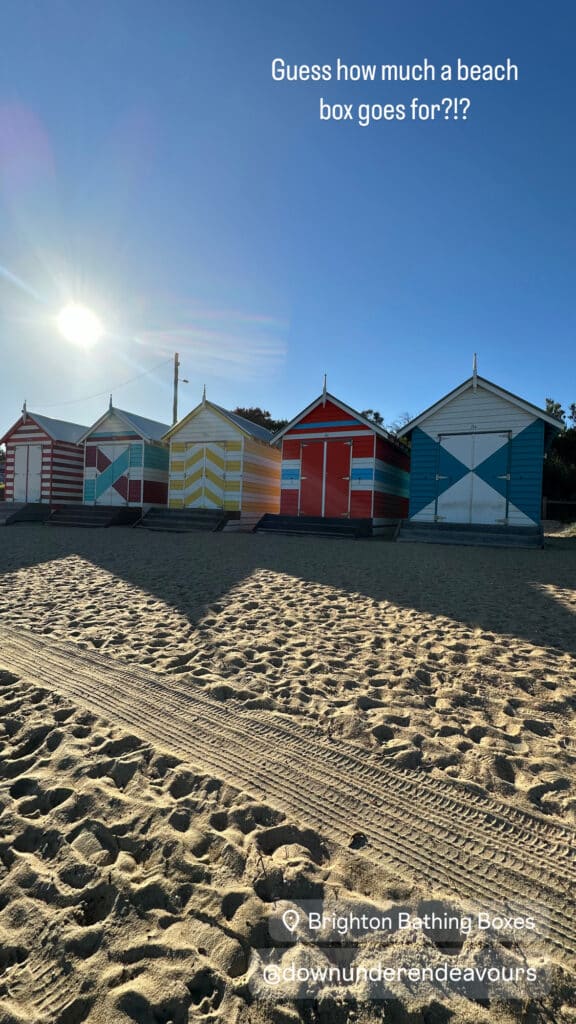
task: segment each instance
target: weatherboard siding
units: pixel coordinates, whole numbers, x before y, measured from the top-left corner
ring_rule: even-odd
[[[26,423],[17,424],[13,431],[6,437],[6,456],[5,501],[16,501],[14,490],[15,482],[15,457],[16,449],[23,450],[32,446],[41,447],[39,492],[38,496],[25,493],[17,496],[17,500],[34,500],[44,504],[61,504],[82,502],[83,450],[73,443],[53,440],[50,436],[29,418]]]
[[[477,431],[487,431],[504,429],[516,432],[522,430],[534,420],[534,416],[478,385],[476,390],[471,389],[456,397],[427,418],[420,426],[432,437],[441,434]]]
[[[279,508],[280,478],[280,452],[266,444],[245,436],[243,430],[209,408],[201,408],[196,415],[172,435],[170,446],[170,467],[169,506],[175,508],[221,508],[225,511],[243,514],[277,512]],[[214,430],[214,435],[209,438],[210,429]]]
[[[281,453],[277,449],[246,437],[244,443],[242,483],[242,500],[241,509],[242,513],[278,513],[280,508]]]
[[[506,522],[510,525],[531,525],[540,523],[543,466],[546,428],[542,419],[478,384],[476,388],[470,387],[428,416],[422,417],[412,431],[409,517],[417,521],[434,522],[437,517],[445,520],[444,509],[450,508],[447,498],[451,494],[463,496],[452,501],[451,512],[457,522],[486,522],[477,506],[477,494],[493,493],[495,510],[500,496],[501,512],[495,511],[491,522]],[[471,490],[461,486],[468,468],[473,462],[462,462],[450,454],[450,447],[462,460],[466,451],[467,438],[486,434],[493,435],[495,445],[494,452],[473,465]],[[461,442],[450,435],[464,435]],[[456,444],[463,446],[461,456]]]
[[[146,439],[125,419],[115,411],[110,411],[87,432],[84,443],[84,472],[83,501],[87,504],[124,504],[138,507],[145,504],[166,505],[168,498],[168,481],[169,449],[167,444]]]
[[[183,421],[182,425],[172,437],[180,443],[203,443],[207,441],[237,441],[243,437],[241,430],[227,419],[207,406],[200,409],[194,417]]]
[[[535,522],[539,522],[541,514],[543,465],[544,457],[544,422],[536,419],[511,440],[511,461],[510,502]],[[516,518],[513,513],[510,520],[514,522]]]
[[[306,446],[313,443],[324,446],[350,443],[350,465],[348,474],[339,469],[334,478],[334,485],[342,495],[338,502],[341,514],[346,492],[342,492],[343,483],[349,476],[349,493],[348,508],[344,515],[351,518],[377,518],[382,521],[395,521],[408,515],[409,470],[410,458],[404,447],[393,443],[373,430],[352,410],[344,409],[328,398],[325,402],[320,399],[317,405],[292,422],[282,439],[281,514],[296,517],[307,504],[302,492],[306,485],[306,475],[303,484],[302,459]],[[330,486],[328,459],[320,459],[322,478],[326,472],[327,481],[325,494]],[[335,456],[342,466],[347,464],[343,454]],[[328,500],[324,499],[324,514],[329,517]],[[322,486],[319,480],[317,491],[321,494]]]
[[[438,443],[420,427],[416,427],[412,434],[409,509],[409,516],[413,518],[417,517],[433,521],[434,517],[434,511],[421,512],[435,499],[437,487],[436,477],[438,460]]]

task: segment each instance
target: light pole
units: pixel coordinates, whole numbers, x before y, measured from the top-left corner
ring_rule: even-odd
[[[186,379],[179,377],[180,361],[178,353],[174,353],[174,367],[173,390],[173,415],[172,422],[173,426],[177,422],[178,416],[178,382],[186,383],[190,382]]]

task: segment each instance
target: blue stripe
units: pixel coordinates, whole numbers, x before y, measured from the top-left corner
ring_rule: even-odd
[[[169,454],[167,448],[154,447],[149,445],[145,445],[144,452],[144,466],[151,469],[164,470],[168,470]]]
[[[375,478],[376,482],[383,485],[386,489],[388,493],[397,494],[408,498],[409,493],[409,473],[401,468],[392,466],[388,466],[383,469],[376,469]]]
[[[130,454],[129,459],[129,463],[130,467],[142,467],[142,444],[131,444],[129,450]]]
[[[120,436],[123,438],[128,437],[140,438],[140,435],[133,431],[128,430],[120,432],[121,431],[107,432],[99,432],[91,434],[90,439],[116,438]]]
[[[300,475],[299,470],[295,469],[283,469],[281,476],[282,480],[292,480],[297,481],[300,479]]]
[[[347,419],[349,420],[316,422],[309,424],[299,424],[293,427],[290,433],[297,432],[303,430],[313,430],[324,427],[343,427],[352,425],[363,426],[359,421],[352,419]]]

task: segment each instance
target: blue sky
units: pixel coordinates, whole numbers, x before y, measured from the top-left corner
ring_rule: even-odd
[[[572,1],[416,0],[407,5],[380,0],[103,0],[96,4],[10,0],[3,4],[0,49],[0,430],[17,418],[25,396],[32,410],[88,424],[102,413],[112,390],[115,404],[169,423],[171,414],[171,354],[178,349],[182,362],[181,413],[198,403],[204,383],[209,397],[225,406],[260,405],[289,418],[318,394],[326,371],[329,389],[355,408],[377,407],[389,422],[405,411],[415,415],[469,375],[475,350],[481,374],[540,405],[549,393],[565,404],[575,400],[576,91],[572,71],[576,12]],[[279,83],[271,80],[271,61],[278,56],[291,64],[364,63],[499,63],[510,57],[520,68],[517,83]],[[431,103],[451,95],[472,100],[467,121],[320,123],[318,102],[408,102],[414,96]],[[54,316],[70,300],[95,309],[107,328],[102,341],[86,352],[59,336]]]

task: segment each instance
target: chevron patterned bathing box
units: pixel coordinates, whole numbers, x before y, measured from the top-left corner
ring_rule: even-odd
[[[170,443],[169,508],[219,509],[240,516],[261,514],[279,511],[280,493],[280,451],[270,445],[271,433],[265,429],[207,400],[200,404],[171,429],[165,437]]]

